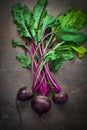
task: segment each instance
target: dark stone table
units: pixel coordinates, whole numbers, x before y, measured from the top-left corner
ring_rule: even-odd
[[[59,71],[58,71],[54,74],[53,74],[55,78],[60,84],[63,90],[65,90],[69,95],[69,99],[67,103],[63,105],[57,105],[52,102],[52,107],[50,111],[46,114],[43,115],[43,119],[47,121],[49,124],[47,125],[41,122],[41,121],[38,115],[34,112],[33,111],[30,104],[31,101],[25,102],[26,103],[19,102],[20,112],[21,110],[23,120],[23,124],[21,128],[21,130],[86,130],[87,128],[87,55],[82,59],[78,59],[77,57],[71,61],[65,62],[63,64]],[[23,40],[19,38],[17,31],[16,33],[16,26],[13,22],[11,12],[11,7],[14,3],[19,1],[17,0],[0,0],[0,130],[18,130],[19,118],[16,108],[15,103],[16,94],[18,89],[23,86],[27,85],[31,87],[32,81],[31,75],[29,71],[25,69],[22,68],[19,63],[16,59],[15,57],[16,53],[21,52],[22,52],[22,49],[18,48],[14,49],[12,48],[11,43],[12,39],[14,39],[22,41]],[[74,3],[78,8],[87,9],[87,1],[85,0],[48,0],[48,4],[47,9],[49,13],[55,16],[59,13],[63,11],[72,3]],[[27,5],[32,9],[33,5],[35,4],[36,0],[18,0],[22,2]],[[87,35],[87,26],[85,26],[85,28],[81,30]],[[86,41],[83,45],[87,47],[87,42]],[[52,92],[51,94],[50,92],[49,97],[51,100]]]

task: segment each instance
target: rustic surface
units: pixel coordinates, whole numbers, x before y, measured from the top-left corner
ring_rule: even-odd
[[[19,106],[22,114],[23,120],[23,124],[21,130],[52,130],[86,130],[87,128],[87,55],[82,59],[78,59],[77,56],[74,60],[67,62],[65,62],[58,72],[57,71],[54,75],[56,79],[60,84],[62,87],[62,89],[69,93],[69,99],[67,103],[61,106],[60,105],[56,105],[52,102],[52,107],[50,111],[42,117],[49,122],[49,126],[41,122],[38,115],[34,113],[30,105],[30,101],[25,103],[19,102]],[[16,31],[16,26],[13,22],[11,12],[11,7],[15,2],[19,2],[16,0],[0,0],[0,130],[18,130],[19,119],[15,104],[15,100],[17,91],[21,86],[27,85],[31,86],[32,83],[30,71],[29,73],[28,70],[21,68],[21,67],[18,61],[16,60],[15,55],[18,51],[19,52],[23,51],[19,48],[14,49],[11,47],[11,43],[12,39],[21,40],[18,35]],[[78,8],[87,9],[87,1],[85,0],[79,1],[81,0],[48,0],[49,5],[48,3],[47,9],[50,14],[56,15],[67,8],[71,3],[74,3]],[[28,5],[31,9],[37,0],[18,0]],[[87,34],[87,26],[85,26],[85,29],[81,30],[86,34]],[[83,44],[87,47],[87,42]],[[49,95],[49,98],[51,98],[51,95]]]

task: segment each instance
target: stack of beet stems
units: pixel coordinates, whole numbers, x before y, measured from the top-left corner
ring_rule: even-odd
[[[57,91],[55,92],[60,92],[61,90],[60,86],[59,85],[54,78],[51,72],[50,71],[48,64],[44,59],[44,54],[51,48],[48,48],[49,44],[51,43],[52,46],[52,42],[54,35],[53,36],[54,32],[49,33],[46,35],[45,36],[46,32],[47,27],[43,32],[42,36],[42,40],[37,44],[35,42],[33,37],[31,33],[30,33],[32,38],[31,41],[32,46],[30,47],[28,47],[28,40],[30,40],[26,38],[26,41],[27,49],[30,53],[32,60],[31,68],[32,78],[32,91],[34,92],[38,90],[39,90],[42,95],[46,95],[48,93],[49,89],[54,89]],[[50,38],[47,45],[45,47],[44,43],[45,39],[49,36],[50,36]]]

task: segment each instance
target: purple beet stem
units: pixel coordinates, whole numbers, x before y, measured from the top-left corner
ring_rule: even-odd
[[[33,57],[31,68],[32,78],[32,89],[33,93],[35,91],[39,91],[42,95],[46,95],[48,93],[49,89],[55,89],[56,92],[60,92],[61,90],[60,86],[59,85],[54,78],[51,72],[50,71],[48,64],[49,63],[45,63],[40,73],[41,74],[37,73],[38,71],[38,69],[42,60],[44,63],[43,53],[44,55],[44,49],[46,52],[44,45],[45,30],[46,31],[45,29],[42,36],[43,36],[43,39],[41,43],[38,43],[37,47],[36,45],[32,40],[32,46],[30,49],[28,46],[28,42],[27,44],[26,42],[27,50],[30,52],[31,56],[32,57]],[[35,54],[35,50],[37,52],[40,58],[38,62],[38,60]],[[51,83],[51,85],[46,84],[48,83]],[[26,55],[26,50],[25,53]],[[25,41],[27,42],[27,40]]]

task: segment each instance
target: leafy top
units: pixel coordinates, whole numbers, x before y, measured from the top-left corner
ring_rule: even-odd
[[[80,32],[80,29],[83,28],[87,21],[87,11],[78,9],[76,7],[72,6],[64,12],[60,14],[57,15],[57,17],[51,15],[47,13],[46,7],[47,3],[47,0],[38,0],[34,7],[33,6],[33,10],[30,10],[27,6],[20,3],[17,3],[12,6],[12,13],[13,19],[17,26],[17,30],[21,38],[22,37],[32,39],[36,47],[40,42],[44,44],[43,46],[46,47],[48,47],[48,49],[43,55],[45,62],[50,62],[50,69],[53,71],[57,70],[61,65],[64,60],[69,60],[73,58],[74,58],[74,52],[76,52],[76,53],[80,58],[84,56],[87,51],[87,49],[81,45],[81,44],[87,40],[87,36],[84,33]],[[26,45],[25,45],[20,42],[14,40],[13,39],[12,44],[13,47],[20,46],[24,48],[27,48]],[[63,42],[64,43],[59,46],[57,45],[61,42]],[[53,40],[55,39],[58,43],[54,43]],[[22,55],[17,56],[20,61],[21,58],[19,57]],[[25,61],[26,60],[28,59],[24,57]],[[57,48],[54,50],[55,46]],[[28,63],[29,65],[29,60]]]

